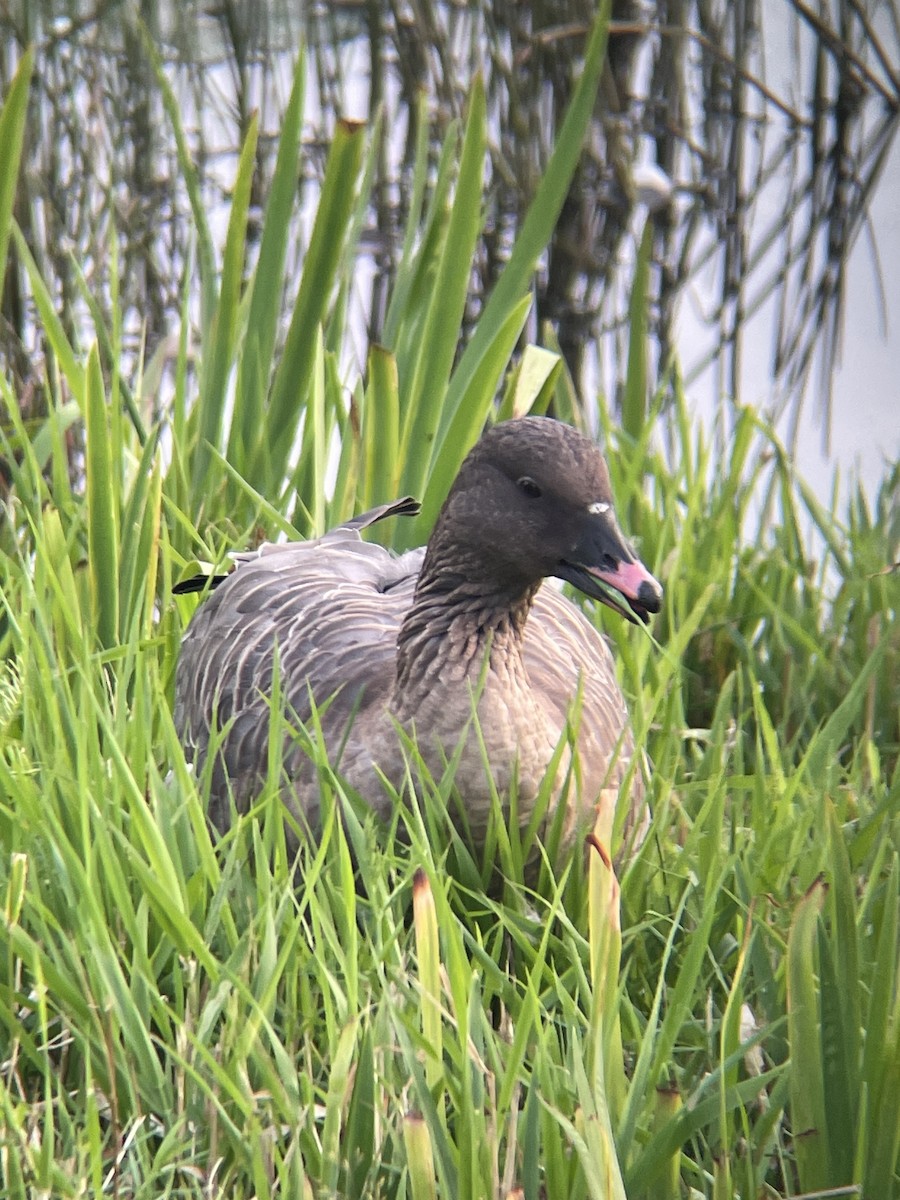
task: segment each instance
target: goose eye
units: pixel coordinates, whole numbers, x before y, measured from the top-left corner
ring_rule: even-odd
[[[538,484],[531,478],[527,476],[523,476],[517,480],[517,486],[530,498],[538,498],[542,495],[542,491]]]

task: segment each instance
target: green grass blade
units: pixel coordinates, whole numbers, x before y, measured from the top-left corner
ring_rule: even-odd
[[[29,48],[23,54],[19,62],[0,111],[0,162],[4,163],[0,177],[0,280],[5,279],[9,236],[18,180],[28,103],[30,83],[34,65],[34,48]]]
[[[421,992],[420,1011],[422,1039],[426,1048],[425,1075],[427,1086],[434,1092],[443,1075],[443,1041],[438,930],[434,900],[427,874],[420,868],[416,873],[413,885],[413,918],[417,949],[419,984]],[[439,1112],[444,1116],[440,1105]]]
[[[863,1194],[874,1196],[895,1196],[898,1166],[900,1162],[900,1002],[895,1010],[890,1039],[885,1046],[883,1102],[872,1114],[872,1131],[870,1141],[870,1152],[865,1165],[865,1175],[866,1187]]]
[[[512,308],[498,328],[495,338],[483,346],[483,355],[471,377],[468,389],[457,408],[439,452],[433,459],[422,502],[422,511],[408,529],[399,531],[400,545],[410,546],[426,540],[439,510],[463,459],[480,434],[490,414],[498,383],[519,338],[531,306],[530,295]]]
[[[446,235],[433,284],[431,297],[410,380],[401,379],[402,421],[399,456],[403,466],[401,492],[417,495],[422,493],[428,474],[436,433],[444,411],[443,400],[456,348],[452,332],[460,329],[470,281],[472,259],[481,225],[481,209],[486,143],[486,104],[483,82],[478,79],[471,93],[455,195]]]
[[[417,96],[414,109],[416,126],[413,175],[408,215],[400,257],[382,334],[383,341],[387,347],[395,348],[397,332],[403,318],[408,312],[407,303],[410,290],[416,277],[418,261],[414,252],[419,225],[423,209],[430,168],[428,98],[423,89]]]
[[[828,1187],[826,1128],[826,1111],[815,965],[815,948],[820,911],[824,900],[824,885],[819,881],[814,884],[795,911],[787,949],[787,1006],[791,1063],[790,1086],[794,1147],[802,1190],[814,1192]]]
[[[98,348],[95,342],[90,351],[86,375],[85,406],[86,432],[86,489],[89,566],[94,623],[99,643],[105,649],[117,644],[119,633],[119,591],[120,587],[117,473],[114,468],[110,434],[108,409],[103,384]]]
[[[199,440],[193,470],[193,508],[198,511],[204,495],[210,488],[209,472],[211,461],[210,447],[220,449],[230,373],[236,357],[239,312],[246,248],[247,221],[255,163],[258,128],[256,116],[250,122],[239,160],[225,247],[220,292],[208,334],[203,344],[198,419]]]
[[[187,192],[196,231],[201,293],[201,343],[205,342],[216,308],[216,294],[217,272],[215,250],[197,170],[193,162],[181,118],[181,105],[168,79],[157,48],[145,24],[139,21],[139,29],[144,50],[154,72],[165,112],[172,127],[181,175]]]
[[[396,354],[401,377],[411,376],[419,353],[419,337],[430,304],[434,278],[446,238],[450,192],[455,173],[460,132],[458,121],[452,121],[446,130],[438,161],[436,177],[430,185],[430,196],[418,240],[418,248],[414,251],[416,229],[408,229],[404,242],[404,253],[389,306],[382,337],[384,344]],[[426,143],[425,161],[416,164],[417,174],[423,171],[430,175],[431,167]]]
[[[524,350],[520,360],[510,377],[498,415],[500,421],[531,414],[538,415],[545,414],[556,392],[563,369],[563,363],[559,354],[538,346],[528,345]]]
[[[893,1007],[900,992],[897,985],[900,981],[900,859],[894,856],[885,885],[880,927],[874,960],[878,965],[873,981],[865,1022],[866,1033],[862,1072],[874,1109],[878,1109],[883,1092],[882,1074],[885,1063],[884,1051],[889,1042],[889,1033]]]
[[[409,1177],[409,1183],[412,1200],[437,1200],[436,1178],[432,1146],[427,1124],[418,1113],[407,1113],[403,1119],[403,1133]]]
[[[629,338],[627,370],[622,409],[622,425],[625,432],[636,441],[640,440],[646,418],[649,392],[648,379],[648,303],[650,266],[653,246],[654,222],[647,218],[639,246],[629,306]]]
[[[305,460],[310,466],[310,485],[306,492],[307,498],[307,508],[312,517],[312,536],[320,536],[324,533],[326,445],[325,391],[326,387],[325,355],[324,340],[321,328],[318,329],[315,342],[311,394],[303,434]]]
[[[379,346],[372,346],[369,351],[368,372],[363,413],[364,471],[362,475],[362,508],[367,509],[378,503],[386,502],[400,494],[399,423],[400,404],[397,365],[394,354]]]
[[[267,480],[250,479],[263,490],[273,494],[280,489],[288,458],[308,396],[314,359],[314,344],[332,296],[354,205],[364,142],[365,128],[352,122],[342,121],[337,125],[328,159],[313,231],[304,264],[302,279],[281,359],[274,378],[262,435],[268,439],[269,466]]]
[[[25,268],[44,334],[73,396],[81,402],[84,395],[84,370],[77,358],[56,310],[56,303],[40,274],[32,254],[18,225],[13,217],[11,229],[17,252]]]
[[[145,599],[147,591],[155,591],[150,581],[155,581],[156,562],[153,548],[158,538],[159,506],[161,499],[161,475],[155,461],[158,448],[158,429],[144,447],[122,516],[120,563],[120,602],[123,636],[133,629],[135,620],[141,622],[146,608]]]
[[[820,1037],[823,1094],[828,1100],[824,1108],[826,1123],[822,1147],[827,1155],[828,1168],[827,1177],[836,1184],[847,1185],[853,1181],[853,1166],[859,1130],[856,1121],[859,1096],[851,1093],[852,1066],[850,1055],[858,1034],[852,1039],[844,1018],[843,1001],[834,951],[837,947],[837,937],[833,948],[821,922],[818,929]],[[854,990],[859,984],[854,980]]]
[[[302,48],[296,64],[291,92],[282,118],[277,157],[265,210],[258,258],[251,286],[244,350],[240,360],[235,402],[235,411],[228,457],[242,471],[246,466],[241,455],[254,446],[258,434],[260,407],[274,371],[274,353],[284,286],[284,267],[293,211],[295,206],[307,72],[307,52]]]

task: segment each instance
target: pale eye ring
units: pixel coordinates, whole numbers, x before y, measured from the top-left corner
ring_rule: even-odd
[[[601,515],[609,511],[610,506],[609,503],[602,501],[596,501],[588,505],[588,512],[592,515]]]
[[[542,494],[542,490],[538,484],[529,476],[522,476],[517,481],[517,485],[524,494],[532,499],[540,498]]]

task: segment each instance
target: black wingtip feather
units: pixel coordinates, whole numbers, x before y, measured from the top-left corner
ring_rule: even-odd
[[[196,594],[204,591],[208,588],[213,590],[226,579],[228,575],[214,575],[198,574],[175,585],[172,590],[174,595]]]

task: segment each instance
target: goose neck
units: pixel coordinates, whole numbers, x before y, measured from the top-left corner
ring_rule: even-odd
[[[487,664],[491,670],[502,664],[503,674],[527,685],[522,653],[525,624],[538,586],[500,589],[495,586],[480,585],[469,577],[447,573],[428,575],[422,572],[413,603],[404,620],[398,639],[396,695],[412,694],[420,690],[424,680],[432,683],[468,679],[476,681]]]

